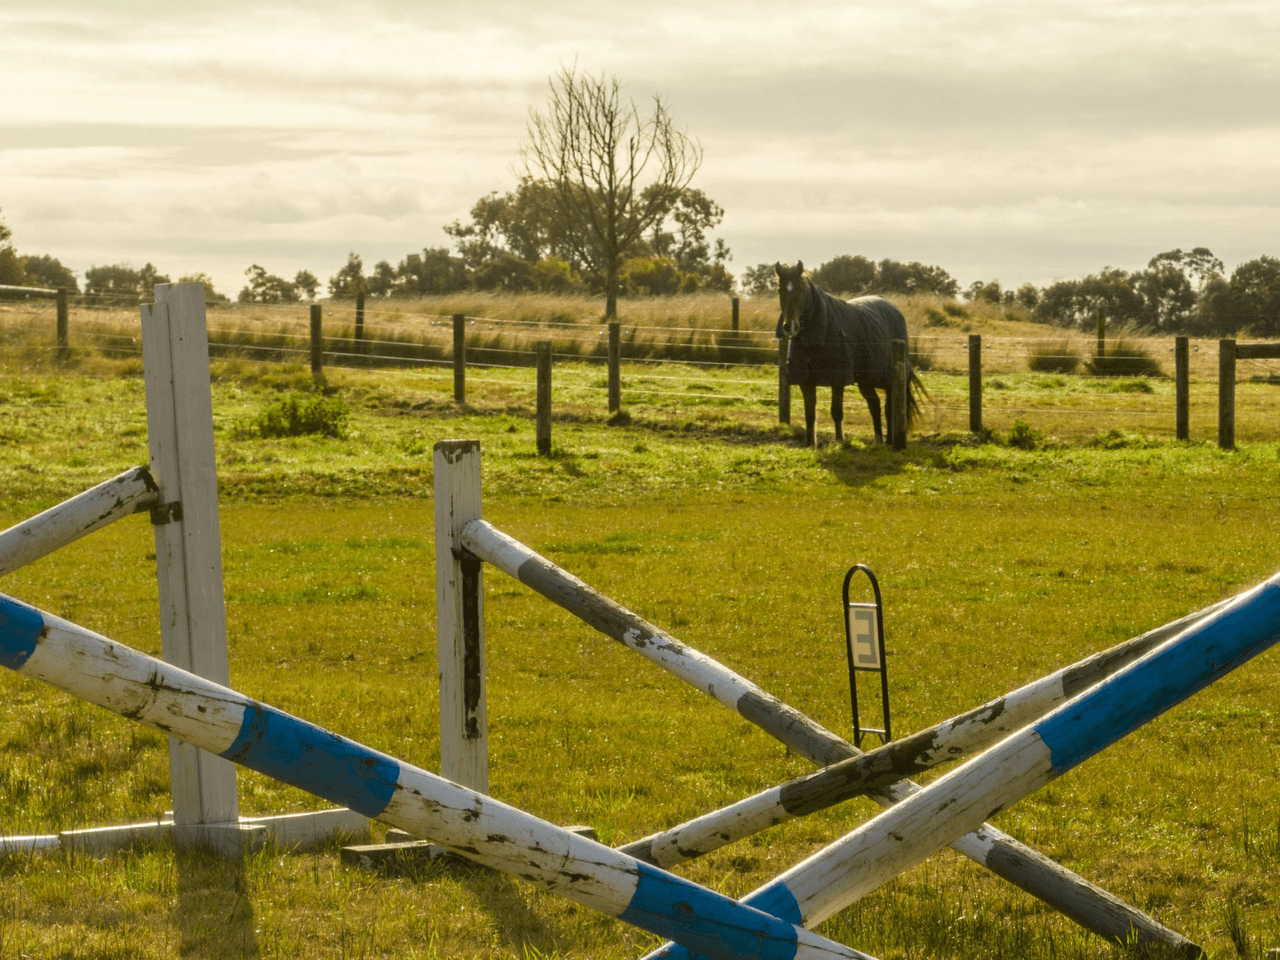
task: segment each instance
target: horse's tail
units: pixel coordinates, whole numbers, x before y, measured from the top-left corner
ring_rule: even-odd
[[[929,399],[929,393],[913,368],[908,369],[906,416],[908,430],[912,427],[914,421],[921,411],[917,398],[917,394]]]

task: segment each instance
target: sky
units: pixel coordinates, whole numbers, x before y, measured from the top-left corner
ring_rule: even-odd
[[[656,94],[704,154],[694,183],[726,210],[716,235],[730,246],[734,275],[758,263],[801,259],[812,268],[842,253],[939,265],[963,284],[996,279],[1007,288],[1082,276],[1110,266],[1137,271],[1160,252],[1206,245],[1231,269],[1243,261],[1280,252],[1280,6],[1272,0],[883,0],[810,3],[527,0],[297,2],[225,0],[186,5],[138,0],[0,0],[0,214],[20,254],[52,254],[81,276],[92,265],[149,263],[173,278],[201,271],[234,298],[254,263],[285,279],[306,268],[325,282],[356,252],[367,267],[451,242],[443,230],[486,194],[515,187],[530,113],[548,103],[548,79],[566,67],[616,77],[643,110]]]

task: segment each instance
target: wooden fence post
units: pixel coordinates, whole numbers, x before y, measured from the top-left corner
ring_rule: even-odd
[[[907,421],[907,345],[905,341],[896,339],[891,342],[892,362],[892,371],[889,406],[892,422],[889,426],[892,447],[896,450],[903,450],[906,446]]]
[[[613,322],[608,324],[608,409],[611,414],[619,411],[621,406],[620,399],[620,323]]]
[[[789,341],[785,339],[779,339],[778,368],[778,418],[780,424],[790,424],[790,388],[787,369],[788,361],[788,349]]]
[[[982,336],[977,334],[971,334],[968,338],[969,404],[969,430],[974,433],[979,433],[983,430],[982,421]]]
[[[1187,336],[1176,336],[1175,341],[1175,400],[1176,440],[1189,440],[1189,340]]]
[[[453,330],[453,357],[454,391],[455,402],[464,403],[466,391],[465,385],[466,367],[465,314],[454,314],[452,318]]]
[[[229,683],[229,673],[205,304],[204,283],[157,284],[154,303],[141,306],[141,314],[151,473],[157,487],[157,504],[151,511],[155,540],[163,656],[166,662],[223,685]],[[238,805],[234,764],[171,738],[170,761],[175,837],[180,843],[206,843],[198,831],[202,824],[238,824]],[[190,828],[185,835],[176,832],[183,827]]]
[[[435,510],[438,662],[440,683],[441,776],[482,793],[488,793],[487,738],[487,699],[485,689],[485,642],[483,624],[483,575],[481,561],[462,548],[459,536],[464,524],[481,517],[481,461],[479,440],[444,440],[435,444],[433,455],[433,479]]]
[[[56,324],[58,353],[59,359],[66,359],[69,355],[69,334],[68,291],[64,288],[58,288],[56,298]]]
[[[1221,339],[1219,343],[1219,397],[1218,446],[1225,450],[1235,449],[1235,393],[1236,341],[1232,339]]]
[[[365,295],[363,289],[356,292],[355,309],[354,340],[358,342],[363,340],[365,313]]]
[[[1106,325],[1107,321],[1105,309],[1100,307],[1098,312],[1097,325],[1096,358],[1099,359],[1105,358],[1106,354]]]
[[[551,388],[552,366],[552,341],[537,341],[536,348],[537,392],[536,397],[536,445],[537,453],[542,456],[549,456],[551,452]]]
[[[323,365],[322,309],[320,304],[312,304],[310,308],[310,362],[312,375],[317,385],[323,386],[324,382]]]
[[[734,333],[739,332],[740,319],[740,299],[734,296],[731,301],[731,328]]]

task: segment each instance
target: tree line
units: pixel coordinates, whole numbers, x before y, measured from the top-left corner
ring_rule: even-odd
[[[723,240],[709,235],[723,221],[724,209],[691,183],[702,162],[702,147],[678,127],[660,96],[645,108],[623,95],[617,78],[581,74],[575,66],[550,77],[547,106],[530,114],[515,188],[505,193],[494,191],[474,202],[467,218],[442,227],[454,247],[430,247],[406,255],[395,265],[383,259],[368,270],[355,252],[326,284],[330,296],[419,296],[471,289],[508,292],[583,293],[605,297],[605,319],[615,318],[618,296],[665,295],[698,290],[732,293],[737,282],[726,266],[732,255]],[[971,301],[998,304],[1060,326],[1091,328],[1103,313],[1109,322],[1173,333],[1216,335],[1248,330],[1265,337],[1280,333],[1280,261],[1266,256],[1241,264],[1227,277],[1222,264],[1206,247],[1158,253],[1142,271],[1109,268],[1081,279],[1003,289],[998,281],[974,282],[962,294]],[[961,296],[960,286],[943,267],[842,254],[812,270],[813,279],[832,293]],[[0,221],[0,284],[79,288],[74,274],[52,256],[18,257],[6,227]],[[252,263],[237,301],[275,303],[314,300],[321,288],[317,276],[304,269],[288,280]],[[85,274],[86,295],[148,298],[154,285],[171,281],[149,263],[138,270],[122,264],[89,267]],[[742,274],[742,290],[751,296],[769,294],[777,283],[772,264],[758,264]],[[180,276],[179,280],[205,282],[208,300],[226,300],[203,273]]]

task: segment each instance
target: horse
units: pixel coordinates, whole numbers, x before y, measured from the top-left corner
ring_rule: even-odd
[[[837,441],[842,439],[844,385],[855,383],[868,405],[877,444],[886,439],[881,424],[881,403],[876,389],[885,391],[885,426],[891,425],[892,340],[908,341],[905,318],[895,305],[880,296],[867,296],[848,301],[839,300],[817,287],[798,260],[794,265],[776,263],[781,311],[776,330],[777,339],[790,341],[787,368],[789,382],[798,385],[804,398],[807,446],[815,446],[816,386],[823,385],[832,387],[831,412]],[[919,410],[916,392],[928,394],[907,360],[906,420],[909,427]]]

